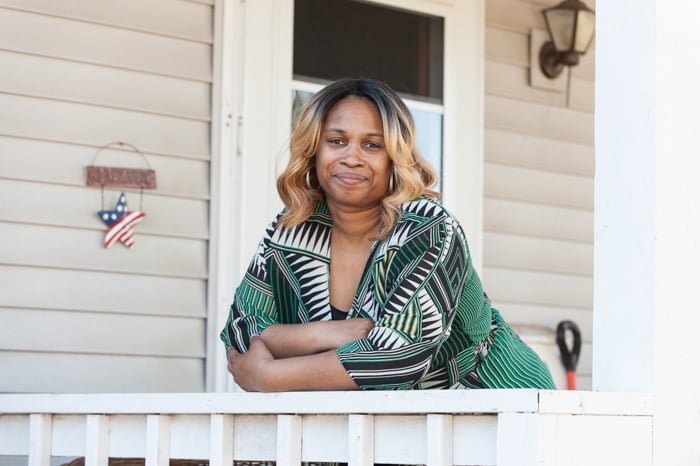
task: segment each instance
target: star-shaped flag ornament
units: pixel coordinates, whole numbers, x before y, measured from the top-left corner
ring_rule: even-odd
[[[134,243],[132,227],[141,221],[144,217],[145,213],[137,211],[129,211],[128,208],[125,194],[121,192],[118,202],[113,210],[99,210],[98,214],[108,227],[108,230],[104,242],[104,249],[110,248],[115,242],[120,241],[130,248],[133,248]]]

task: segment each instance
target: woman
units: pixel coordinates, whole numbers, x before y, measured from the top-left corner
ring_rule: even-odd
[[[541,359],[515,335],[491,305],[471,264],[465,236],[457,220],[437,201],[438,194],[430,190],[437,177],[415,148],[415,127],[408,108],[388,86],[372,80],[344,80],[332,83],[314,95],[304,107],[290,141],[291,158],[276,186],[286,208],[268,227],[234,299],[227,324],[220,335],[228,350],[230,372],[239,386],[248,391],[461,388],[555,388],[550,375]]]

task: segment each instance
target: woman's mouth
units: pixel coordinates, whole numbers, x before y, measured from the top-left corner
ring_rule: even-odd
[[[353,185],[359,184],[366,181],[366,177],[358,174],[352,173],[339,173],[333,176],[337,179],[344,184]]]

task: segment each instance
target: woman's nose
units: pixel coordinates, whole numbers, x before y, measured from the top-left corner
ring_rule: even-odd
[[[348,144],[348,145],[343,155],[342,161],[348,165],[351,166],[361,165],[363,163],[361,151],[361,146],[358,144]]]

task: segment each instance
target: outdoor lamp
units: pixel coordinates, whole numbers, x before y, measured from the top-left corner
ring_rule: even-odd
[[[542,10],[550,40],[544,43],[541,48],[539,54],[540,69],[549,78],[556,78],[562,71],[564,66],[576,66],[579,62],[580,56],[586,52],[593,38],[595,26],[595,12],[579,0],[564,0],[559,5]]]

